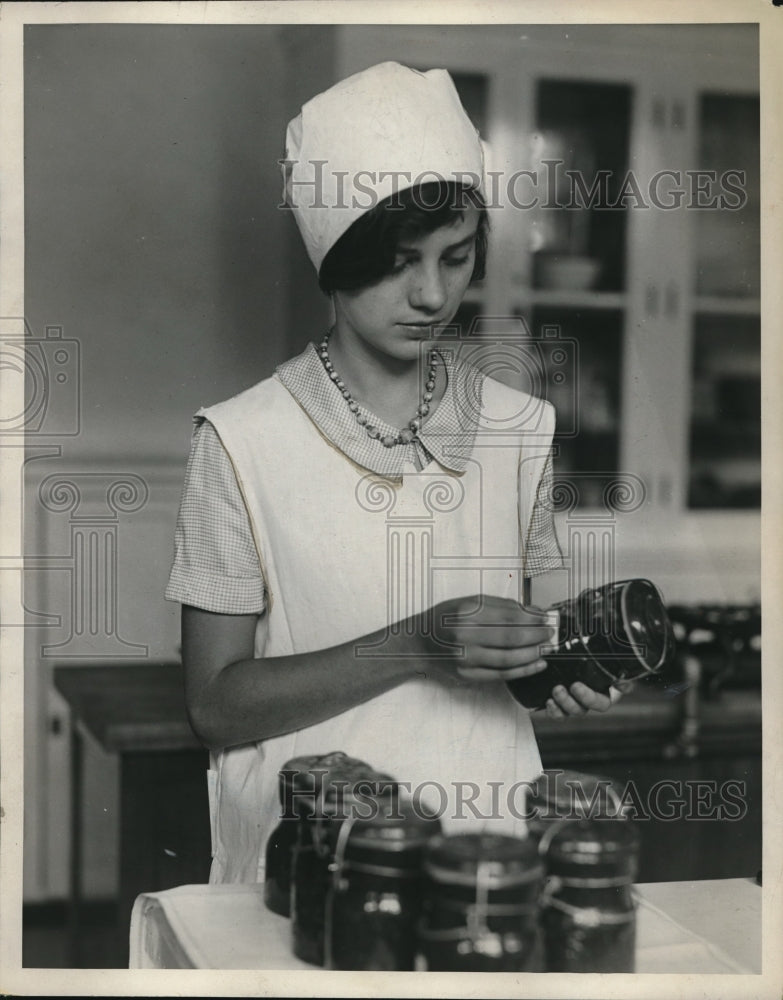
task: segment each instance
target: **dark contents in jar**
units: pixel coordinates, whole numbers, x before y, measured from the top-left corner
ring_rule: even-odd
[[[542,919],[545,941],[547,971],[564,972],[630,973],[634,971],[636,930],[635,907],[632,891],[638,860],[638,836],[631,823],[623,819],[597,819],[565,822],[548,830],[541,842],[541,848],[545,851],[548,879],[543,899]]]
[[[294,849],[298,835],[298,815],[293,807],[298,805],[300,812],[309,804],[310,810],[314,809],[317,790],[317,776],[336,764],[350,759],[341,750],[332,753],[297,757],[286,762],[280,770],[278,782],[281,819],[267,841],[265,858],[264,903],[270,910],[280,915],[290,916],[291,874]]]
[[[542,971],[543,953],[539,922],[539,897],[542,885],[543,870],[535,842],[497,834],[482,833],[433,838],[425,852],[424,869],[427,879],[420,933],[420,949],[429,971],[503,972]]]
[[[312,813],[302,813],[298,825],[298,835],[293,854],[291,902],[291,923],[293,950],[297,957],[312,964],[323,965],[325,960],[324,937],[326,901],[330,878],[330,866],[337,833],[344,820],[361,807],[362,798],[372,788],[389,784],[392,780],[389,776],[376,772],[363,762],[353,761],[349,758],[330,769],[323,782]]]
[[[423,892],[422,855],[427,842],[440,831],[440,820],[419,815],[411,802],[400,795],[379,794],[367,799],[371,814],[364,818],[348,819],[337,832],[326,918],[326,964],[329,969],[367,971],[379,970],[410,971],[414,969],[417,950],[417,929],[420,918]]]

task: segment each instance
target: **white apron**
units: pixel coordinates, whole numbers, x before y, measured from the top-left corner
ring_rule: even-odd
[[[408,465],[400,481],[385,479],[356,465],[323,436],[278,377],[274,376],[234,398],[199,412],[213,424],[232,462],[245,500],[265,579],[268,606],[256,633],[255,657],[280,656],[326,648],[375,631],[445,599],[482,593],[521,600],[524,541],[554,427],[552,407],[488,378],[484,381],[479,427],[463,474],[448,471],[434,461],[421,472]],[[213,753],[209,778],[213,849],[212,882],[253,882],[263,880],[265,840],[278,821],[277,772],[290,757],[342,750],[411,785],[412,791],[440,813],[446,831],[490,828],[518,834],[524,832],[522,782],[533,780],[542,768],[528,712],[512,700],[504,684],[452,681],[439,675],[413,679],[338,716],[293,733]],[[373,655],[384,655],[382,646],[365,652],[370,670]]]

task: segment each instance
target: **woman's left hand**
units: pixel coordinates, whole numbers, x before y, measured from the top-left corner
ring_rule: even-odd
[[[575,682],[568,688],[562,685],[555,687],[550,698],[546,701],[546,710],[549,717],[555,719],[583,715],[590,711],[605,712],[626,693],[632,689],[633,683],[629,681],[619,681],[610,688],[606,695],[595,691],[582,682]]]

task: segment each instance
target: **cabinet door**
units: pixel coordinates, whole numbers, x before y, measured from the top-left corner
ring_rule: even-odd
[[[685,500],[688,510],[759,509],[761,486],[760,422],[761,398],[760,331],[759,301],[760,289],[759,106],[757,96],[709,89],[699,90],[693,103],[697,126],[699,168],[716,175],[723,188],[718,195],[727,207],[703,211],[694,216],[694,268],[691,277],[690,313],[687,319],[691,334],[690,373],[692,388],[688,427],[688,476]]]
[[[635,84],[622,71],[614,77],[584,60],[577,73],[556,74],[553,67],[535,77],[528,121],[520,122],[517,161],[529,162],[531,198],[525,204],[518,190],[507,190],[506,212],[512,220],[508,297],[511,310],[525,319],[533,341],[535,359],[541,370],[540,383],[529,388],[553,402],[558,413],[555,459],[558,479],[566,486],[576,509],[600,507],[609,499],[620,468],[622,375],[629,286],[628,255],[629,213],[620,191],[631,161]]]
[[[631,572],[647,574],[662,584],[669,600],[749,601],[760,597],[760,407],[759,174],[757,54],[746,26],[725,26],[725,40],[711,52],[682,57],[669,82],[657,82],[642,98],[640,127],[647,129],[659,149],[658,170],[666,173],[657,189],[661,204],[651,212],[649,245],[640,248],[637,270],[626,340],[623,468],[638,474],[647,486],[647,504],[634,518],[622,558]]]
[[[760,495],[759,179],[759,136],[758,97],[754,90],[754,60],[748,54],[737,64],[726,50],[721,64],[707,58],[695,59],[674,78],[674,83],[652,95],[651,115],[663,155],[656,185],[653,253],[646,253],[639,285],[642,324],[629,329],[628,389],[634,383],[633,403],[629,407],[624,464],[642,463],[655,507],[678,518],[695,511],[758,510]]]

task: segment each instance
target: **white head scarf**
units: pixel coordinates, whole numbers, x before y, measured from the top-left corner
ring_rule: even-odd
[[[287,128],[284,168],[286,203],[292,208],[309,256],[317,271],[329,250],[354,221],[382,200],[402,190],[435,180],[452,181],[482,190],[484,178],[484,158],[481,140],[462,106],[451,76],[443,68],[420,72],[393,62],[385,62],[353,75],[310,100]]]

